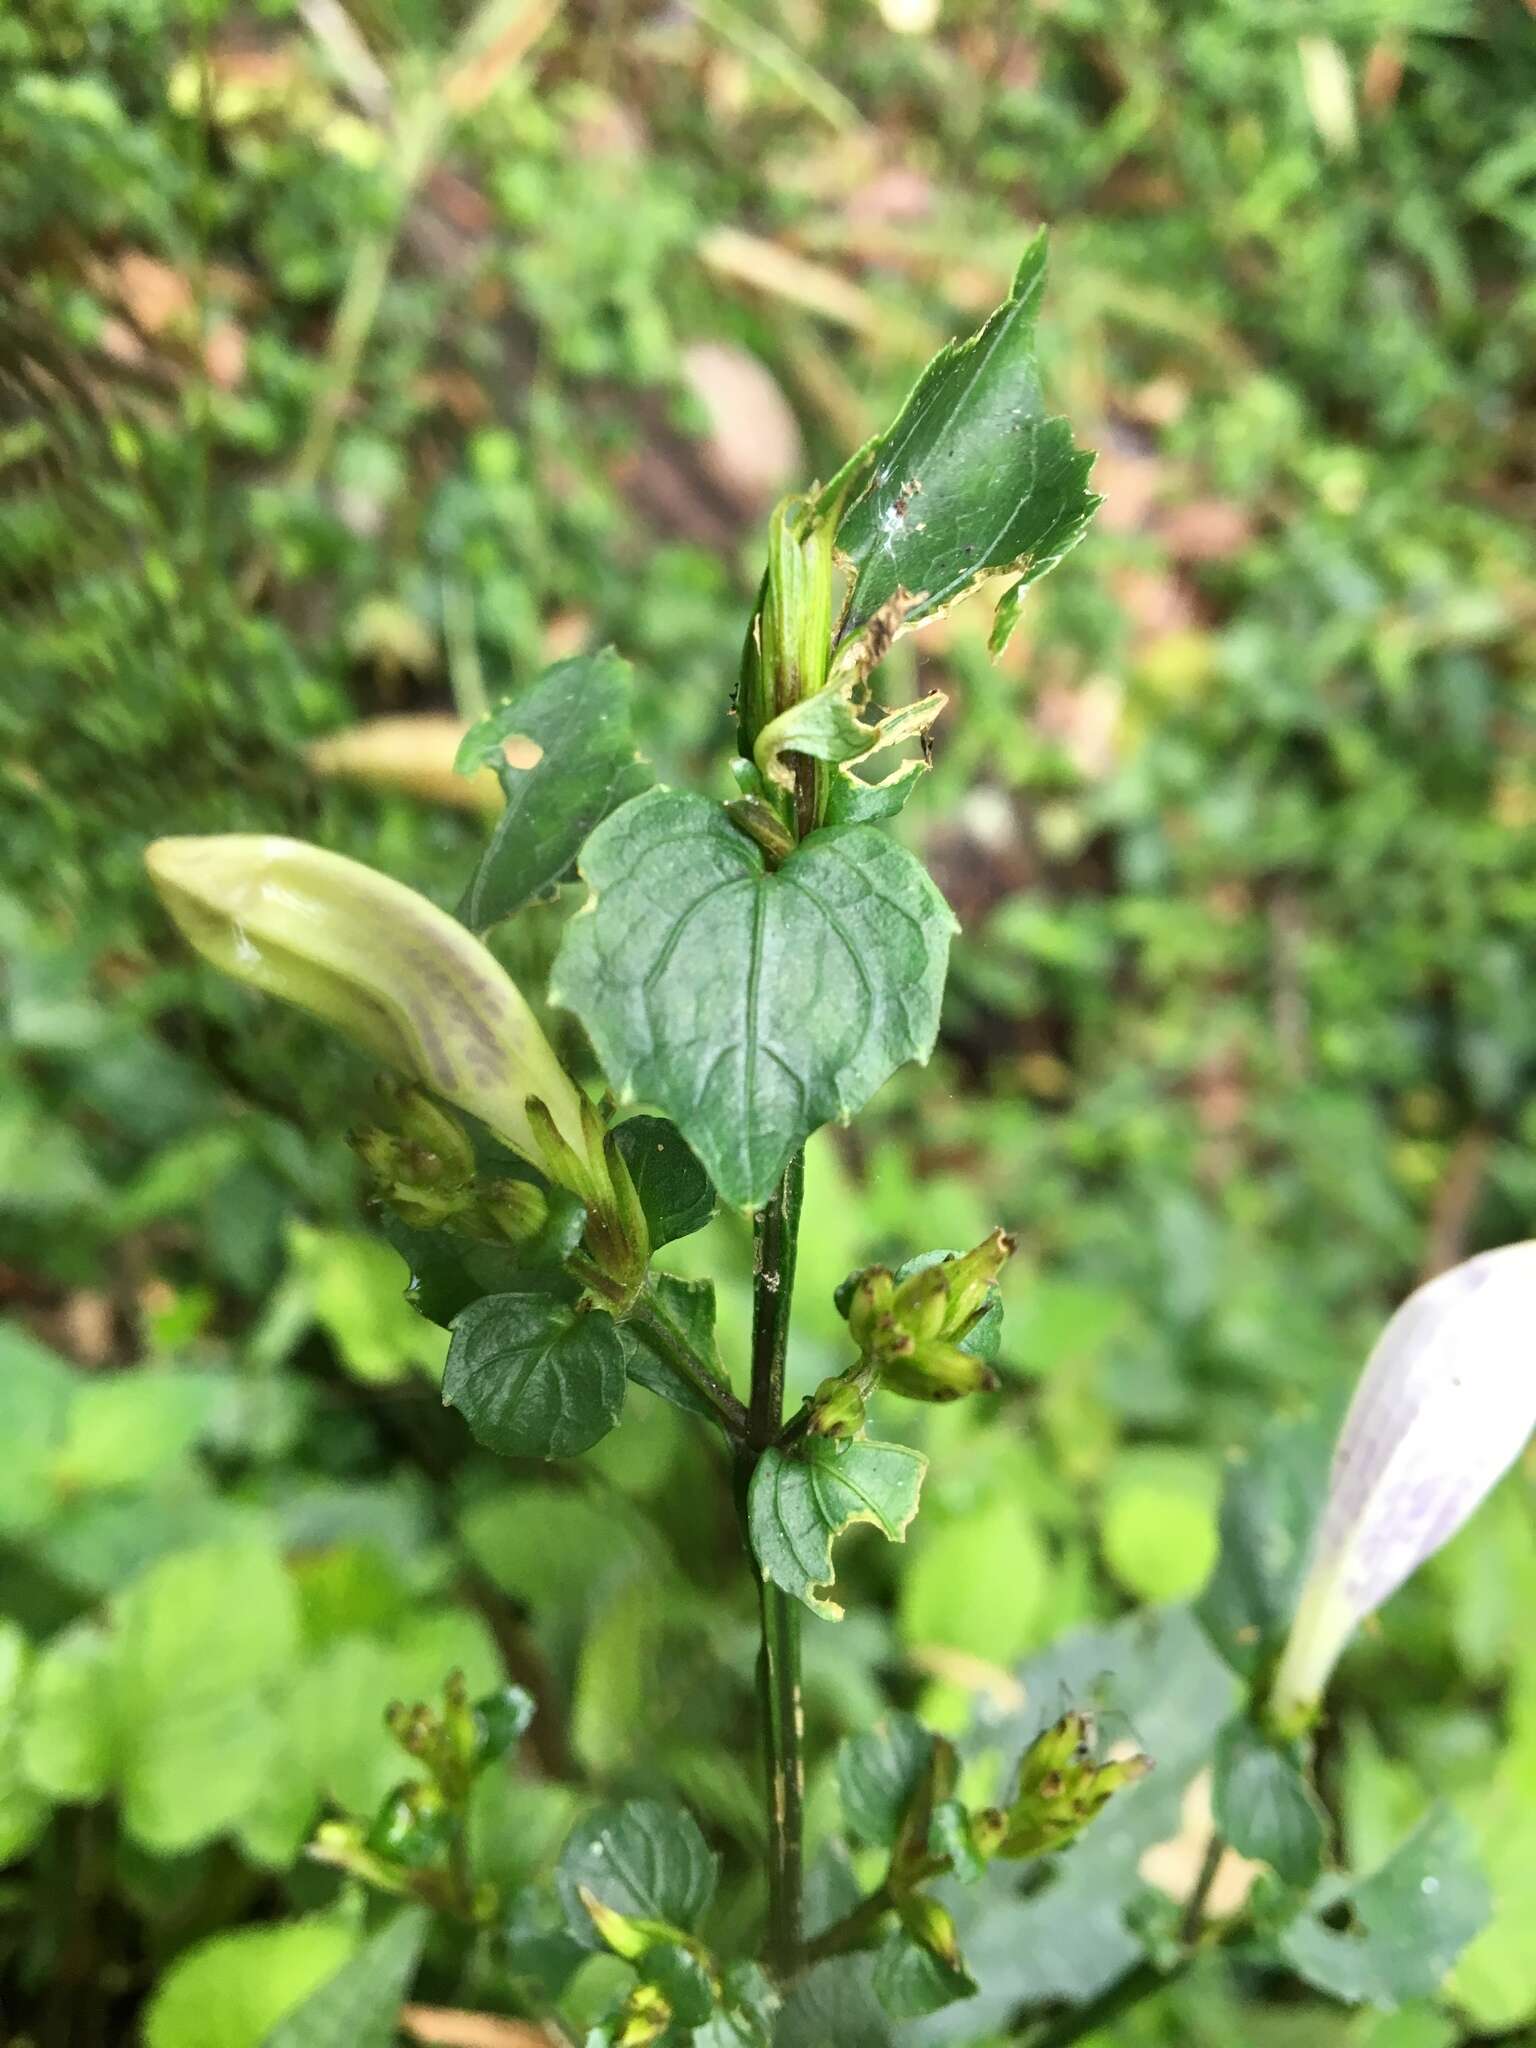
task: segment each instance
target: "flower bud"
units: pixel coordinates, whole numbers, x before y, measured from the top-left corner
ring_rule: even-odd
[[[864,1424],[867,1404],[864,1390],[855,1379],[832,1377],[821,1382],[812,1397],[808,1429],[811,1434],[832,1438],[849,1437],[857,1434]]]
[[[1269,1704],[1275,1724],[1289,1728],[1311,1717],[1350,1633],[1458,1530],[1520,1453],[1536,1422],[1536,1240],[1480,1254],[1419,1288],[1393,1316],[1371,1354],[1340,1434],[1311,1564]]]
[[[930,1402],[948,1402],[972,1393],[995,1392],[1000,1384],[998,1374],[982,1360],[952,1343],[937,1339],[919,1343],[906,1355],[893,1352],[881,1362],[881,1383],[887,1390],[911,1399]]]
[[[322,1017],[389,1066],[478,1117],[525,1159],[539,1158],[526,1108],[531,1097],[544,1103],[556,1128],[579,1153],[586,1150],[579,1092],[561,1067],[520,991],[487,949],[455,920],[412,890],[340,855],[273,835],[158,839],[145,853],[150,877],[184,936],[204,957],[234,977]]]

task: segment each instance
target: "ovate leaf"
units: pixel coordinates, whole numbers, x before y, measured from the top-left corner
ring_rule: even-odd
[[[505,1456],[564,1457],[586,1450],[615,1427],[622,1409],[625,1387],[625,1350],[611,1317],[601,1312],[585,1313],[546,1294],[528,1293],[495,1294],[473,1303],[455,1320],[443,1384],[445,1403],[459,1409],[479,1443]]]
[[[1251,1678],[1277,1651],[1292,1620],[1327,1485],[1330,1444],[1327,1432],[1311,1422],[1276,1426],[1264,1435],[1251,1456],[1228,1476],[1219,1518],[1220,1548],[1217,1568],[1195,1610],[1216,1648],[1236,1671]]]
[[[630,1173],[646,1219],[653,1250],[702,1229],[715,1212],[715,1193],[703,1168],[674,1126],[661,1117],[642,1115],[627,1119],[614,1131],[614,1141]]]
[[[627,806],[589,839],[581,863],[592,898],[568,929],[552,980],[551,995],[579,1016],[610,1079],[625,1100],[647,1099],[666,1110],[726,1200],[744,1208],[766,1200],[794,1149],[823,1122],[851,1116],[896,1068],[909,1059],[926,1060],[935,1040],[953,916],[916,859],[869,825],[818,831],[771,873],[760,848],[736,830],[721,809],[697,795],[661,790]]]
[[[353,1936],[337,1921],[312,1919],[275,1926],[243,1928],[202,1941],[179,1956],[161,1980],[148,2009],[144,2027],[145,2048],[264,2048],[273,2028],[344,1962],[353,1946]]]
[[[827,1618],[840,1620],[843,1609],[817,1591],[830,1589],[835,1576],[832,1554],[834,1539],[855,1522],[872,1522],[892,1541],[901,1542],[917,1510],[926,1459],[911,1447],[853,1439],[812,1437],[786,1450],[771,1448],[763,1454],[754,1472],[749,1495],[749,1521],[754,1553],[765,1576]]]
[[[1491,1906],[1488,1889],[1463,1824],[1447,1809],[1436,1809],[1378,1872],[1352,1886],[1324,1885],[1314,1897],[1315,1910],[1291,1922],[1277,1939],[1281,1955],[1306,1982],[1344,2002],[1389,2008],[1435,1993],[1464,1948],[1488,1922]],[[1347,1927],[1325,1923],[1323,1912],[1336,1922],[1342,1909],[1348,1912]]]
[[[973,338],[946,346],[927,366],[893,425],[826,488],[824,505],[852,487],[837,533],[837,548],[854,576],[841,630],[844,640],[858,634],[900,589],[918,598],[902,619],[903,630],[943,612],[992,574],[1012,573],[1017,579],[998,607],[993,647],[1004,643],[1016,616],[1019,591],[1055,565],[1081,538],[1099,501],[1086,487],[1093,456],[1074,447],[1068,422],[1048,414],[1036,359],[1035,330],[1044,283],[1046,252],[1042,236],[1025,253],[1009,298]]]
[[[457,764],[462,773],[490,765],[500,780],[507,803],[460,907],[462,921],[479,931],[508,916],[566,876],[588,832],[613,809],[651,783],[650,770],[638,759],[630,726],[631,676],[628,665],[611,648],[560,662],[472,727],[460,747]]]
[[[876,1955],[872,1989],[886,2012],[896,2019],[919,2019],[963,1998],[974,1996],[978,1987],[967,1971],[922,1947],[904,1928],[894,1929]]]
[[[1273,1746],[1249,1720],[1240,1718],[1223,1731],[1216,1750],[1213,1795],[1214,1817],[1218,1831],[1240,1854],[1269,1864],[1285,1884],[1304,1890],[1316,1882],[1322,1866],[1326,1829],[1324,1813],[1292,1754]]]
[[[335,1974],[319,1986],[264,2039],[261,2048],[393,2048],[400,2009],[410,1985],[426,1933],[428,1916],[423,1908],[409,1906],[383,1925]]]
[[[913,1715],[892,1712],[871,1729],[844,1740],[838,1751],[837,1770],[845,1828],[854,1840],[868,1847],[892,1847],[933,1753],[934,1737]]]
[[[583,1891],[627,1919],[657,1921],[684,1932],[694,1931],[714,1895],[719,1861],[707,1845],[695,1820],[684,1808],[657,1800],[638,1799],[596,1808],[577,1822],[561,1854],[555,1877],[571,1935],[590,1948],[604,1946],[581,1896]]]

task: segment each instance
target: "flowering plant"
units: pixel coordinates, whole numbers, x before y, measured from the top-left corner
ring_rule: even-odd
[[[1199,1611],[1124,1625],[1097,1643],[1136,1737],[1112,1741],[1081,1659],[1064,1656],[1061,1701],[1039,1687],[1004,1721],[958,1743],[900,1715],[846,1744],[838,1763],[842,1835],[807,1884],[801,1668],[803,1628],[837,1620],[838,1539],[858,1522],[899,1543],[919,1509],[926,1463],[893,1408],[995,1394],[1007,1233],[851,1275],[838,1294],[849,1358],[795,1404],[786,1381],[806,1140],[934,1048],[954,918],[920,861],[889,829],[918,781],[942,697],[889,708],[875,702],[879,665],[899,636],[986,590],[1001,648],[1027,588],[1083,536],[1094,509],[1086,456],[1044,404],[1033,351],[1044,258],[1038,243],[982,331],[933,360],[893,425],[822,486],[779,507],[742,656],[730,800],[653,785],[628,736],[627,671],[611,652],[562,662],[492,711],[464,741],[464,769],[496,768],[507,803],[455,919],[385,878],[316,848],[258,836],[157,842],[149,870],[186,938],[225,972],[322,1016],[391,1070],[390,1115],[355,1137],[392,1237],[414,1265],[414,1305],[450,1332],[442,1392],[483,1447],[513,1459],[572,1458],[618,1427],[635,1388],[696,1419],[733,1475],[743,1566],[758,1601],[765,1907],[761,1937],[713,1916],[717,1853],[684,1805],[646,1796],[598,1806],[576,1822],[548,1892],[511,1897],[478,1870],[466,1818],[472,1788],[521,1738],[530,1703],[514,1691],[471,1701],[461,1681],[390,1723],[415,1768],[378,1813],[328,1822],[314,1852],[372,1889],[457,1921],[496,1959],[504,1998],[565,2039],[576,2029],[572,1985],[594,1952],[620,1965],[590,2043],[803,2044],[893,2040],[908,2022],[943,2013],[944,2039],[1015,2038],[1054,2048],[1098,2030],[1222,1939],[1346,2001],[1391,2005],[1434,1988],[1484,1912],[1480,1882],[1452,1821],[1436,1814],[1384,1869],[1359,1883],[1330,1868],[1328,1820],[1308,1775],[1310,1730],[1344,1638],[1476,1506],[1536,1419],[1530,1348],[1536,1246],[1486,1255],[1414,1296],[1376,1348],[1345,1431],[1316,1541],[1306,1487],[1287,1489],[1266,1451],[1234,1479],[1221,1563]],[[597,1072],[573,1075],[482,934],[574,876],[581,889],[546,994],[583,1026]],[[713,1290],[655,1267],[654,1253],[706,1225],[719,1203],[752,1219],[754,1310],[745,1371],[719,1353]],[[1142,1884],[1139,1861],[1204,1774],[1215,1819],[1175,1901]],[[1223,1911],[1216,1883],[1228,1847],[1266,1871],[1239,1909]],[[1059,1963],[1051,1951],[1092,1902],[1095,1939]],[[1000,1929],[1022,1966],[990,1974],[988,1929]]]

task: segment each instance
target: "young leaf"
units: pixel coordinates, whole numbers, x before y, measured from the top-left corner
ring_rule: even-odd
[[[1278,1936],[1279,1953],[1306,1982],[1345,2002],[1391,2008],[1435,1993],[1462,1950],[1489,1921],[1490,1895],[1462,1823],[1448,1809],[1435,1809],[1380,1870],[1354,1886],[1320,1886],[1315,1911],[1292,1921]],[[1342,1905],[1349,1907],[1353,1924],[1342,1932],[1328,1925],[1321,1915]]]
[[[838,1750],[837,1769],[845,1829],[856,1840],[867,1847],[893,1847],[902,1823],[932,1755],[935,1737],[912,1715],[892,1712],[865,1733],[845,1739]]]
[[[1081,538],[1099,501],[1085,486],[1093,455],[1075,448],[1067,421],[1048,415],[1036,360],[1035,329],[1044,282],[1046,251],[1043,235],[1026,250],[1008,299],[972,338],[946,346],[927,366],[893,425],[826,487],[824,506],[856,480],[838,529],[837,547],[853,576],[841,629],[843,641],[857,635],[900,590],[917,598],[900,622],[902,630],[942,613],[991,574],[1012,573],[1017,579],[998,606],[993,635],[994,651],[1004,645],[1017,615],[1019,591],[1054,566]]]
[[[625,1391],[625,1350],[611,1317],[600,1312],[584,1314],[546,1294],[526,1292],[493,1295],[472,1303],[456,1319],[443,1381],[443,1401],[460,1409],[478,1442],[504,1456],[559,1457],[576,1455],[601,1439],[619,1422]]]
[[[842,1608],[816,1591],[830,1588],[836,1576],[831,1552],[835,1538],[855,1522],[872,1522],[892,1541],[901,1542],[917,1510],[926,1459],[910,1447],[851,1438],[808,1437],[788,1451],[770,1447],[761,1457],[751,1480],[748,1514],[753,1548],[763,1574],[827,1619],[841,1619]]]
[[[959,2000],[976,1995],[977,1985],[962,1965],[956,1964],[920,1945],[904,1928],[894,1929],[876,1955],[872,1987],[884,2010],[895,2019],[919,2019]]]
[[[555,1875],[570,1934],[590,1950],[605,1946],[581,1894],[586,1891],[602,1905],[630,1920],[660,1922],[684,1932],[693,1932],[712,1899],[718,1874],[718,1859],[708,1847],[692,1815],[681,1807],[646,1798],[596,1807],[577,1822],[563,1848]]]
[[[655,1101],[670,1115],[726,1200],[744,1208],[766,1200],[797,1144],[830,1118],[848,1118],[907,1059],[926,1060],[934,1044],[953,916],[916,859],[870,826],[818,831],[772,873],[760,848],[737,831],[721,809],[697,795],[660,790],[629,805],[597,829],[581,856],[592,899],[568,928],[551,983],[552,998],[578,1014],[622,1099]]]
[[[630,725],[631,673],[628,664],[610,648],[557,663],[474,726],[461,743],[456,765],[463,774],[488,765],[497,773],[507,802],[460,907],[459,915],[472,929],[481,930],[507,917],[566,876],[585,837],[613,809],[651,784],[650,770],[637,756]]]
[[[331,1979],[321,1984],[264,2039],[261,2048],[393,2048],[401,2006],[411,1983],[427,1930],[428,1916],[423,1908],[408,1906],[379,1928]]]
[[[1295,1760],[1268,1740],[1246,1717],[1230,1724],[1219,1739],[1215,1757],[1213,1805],[1216,1829],[1240,1854],[1269,1864],[1285,1884],[1303,1890],[1315,1883],[1322,1867],[1326,1828],[1323,1811]]]
[[[899,814],[927,769],[927,761],[917,758],[904,762],[878,781],[871,782],[857,777],[850,770],[831,778],[827,798],[824,823],[829,826],[883,822]]]
[[[675,1127],[663,1118],[641,1114],[616,1126],[612,1137],[629,1171],[645,1217],[653,1250],[703,1229],[715,1212],[716,1198],[706,1173]]]

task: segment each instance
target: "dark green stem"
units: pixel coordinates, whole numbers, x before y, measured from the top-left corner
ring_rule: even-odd
[[[1143,2000],[1174,1982],[1184,1966],[1166,1973],[1147,1961],[1133,1969],[1109,1987],[1095,1999],[1069,2010],[1042,2032],[1028,2035],[1028,2048],[1067,2048],[1099,2031]]]
[[[842,1918],[825,1929],[806,1944],[803,1958],[807,1964],[856,1951],[871,1945],[883,1918],[896,1905],[890,1878]],[[909,1891],[926,1882],[949,1873],[953,1860],[947,1856],[934,1856],[906,1876],[906,1887]]]
[[[1186,1907],[1181,1924],[1181,1940],[1187,1948],[1193,1948],[1200,1938],[1211,1893],[1227,1846],[1220,1833],[1213,1832],[1207,1847],[1197,1880]]]
[[[800,1967],[802,1947],[803,1819],[803,1718],[801,1696],[799,1603],[759,1573],[761,1646],[758,1663],[759,1715],[763,1741],[768,1842],[769,1915],[768,1960],[775,1971],[786,1980]],[[758,1458],[775,1442],[782,1424],[787,1343],[804,1172],[803,1153],[794,1154],[777,1189],[754,1219],[754,1302],[751,1382],[747,1440],[740,1463],[742,1505]]]

